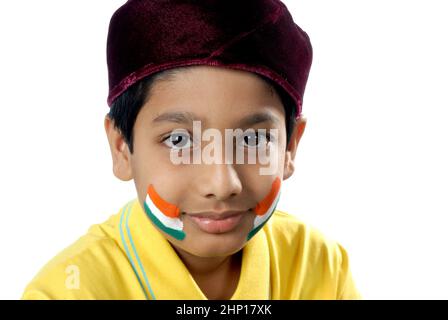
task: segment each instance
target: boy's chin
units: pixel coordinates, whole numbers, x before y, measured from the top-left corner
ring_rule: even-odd
[[[176,248],[174,249],[180,249],[190,254],[198,257],[207,258],[226,257],[234,254],[241,250],[245,246],[245,241],[243,240],[238,241],[234,238],[230,240],[222,239],[193,239],[193,235],[189,240],[187,235],[183,241],[179,241],[175,239],[170,239],[171,244]],[[243,236],[242,239],[246,239]]]

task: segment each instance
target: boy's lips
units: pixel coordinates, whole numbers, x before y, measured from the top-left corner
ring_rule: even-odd
[[[187,214],[188,217],[203,231],[209,233],[221,233],[228,232],[234,229],[239,223],[244,214],[246,214],[251,209],[244,211],[227,211],[218,213],[214,212],[206,212]]]

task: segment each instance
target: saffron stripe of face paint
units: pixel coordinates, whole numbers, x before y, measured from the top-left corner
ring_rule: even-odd
[[[258,214],[256,217],[254,221],[254,228],[258,227],[261,224],[267,220],[274,211],[280,196],[280,192],[279,191],[273,203],[272,201],[271,207],[267,210],[265,214],[260,216]]]
[[[281,183],[280,177],[276,177],[272,184],[271,189],[267,196],[256,205],[255,210],[256,215],[261,216],[267,213],[271,207],[272,203],[274,203],[280,189]]]
[[[149,217],[159,229],[179,240],[183,240],[185,238],[185,234],[183,231],[183,223],[178,217],[180,216],[180,212],[179,208],[174,205],[169,203],[161,198],[155,190],[151,184],[148,189],[148,193],[145,200],[145,211]]]
[[[177,206],[166,201],[158,194],[152,184],[148,188],[147,193],[157,208],[166,216],[172,218],[178,218],[180,215],[180,210]]]
[[[267,221],[274,212],[280,197],[280,193],[281,181],[279,177],[276,177],[272,184],[271,189],[267,196],[261,201],[257,205],[255,209],[256,216],[254,221],[254,225],[251,231],[248,235],[248,240],[254,236],[262,227]]]

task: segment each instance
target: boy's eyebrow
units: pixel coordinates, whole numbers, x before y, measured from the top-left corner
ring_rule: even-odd
[[[241,120],[240,121],[240,127],[250,127],[260,123],[266,122],[270,122],[275,124],[280,125],[281,123],[280,119],[272,113],[271,112],[263,111],[265,112],[260,112],[247,116]]]
[[[175,111],[173,112],[167,112],[157,116],[152,122],[164,122],[164,121],[177,123],[182,124],[193,124],[193,121],[201,120],[193,113],[184,111]],[[264,111],[252,114],[245,117],[239,121],[239,127],[250,127],[260,123],[266,122],[270,122],[279,125],[282,123],[277,116],[270,112]]]
[[[160,115],[153,119],[153,122],[157,123],[158,122],[162,122],[166,121],[171,122],[183,124],[192,124],[194,120],[199,120],[194,114],[190,112],[180,111],[175,111],[173,112],[167,112]]]

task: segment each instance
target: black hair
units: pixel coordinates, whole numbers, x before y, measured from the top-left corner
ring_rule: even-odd
[[[137,116],[143,106],[151,96],[151,91],[157,81],[162,80],[166,80],[177,74],[180,68],[173,68],[150,75],[138,81],[131,86],[114,101],[110,108],[108,115],[111,120],[113,120],[114,126],[120,132],[128,146],[131,154],[133,153],[133,130]],[[288,146],[296,121],[295,117],[296,111],[296,107],[294,102],[290,96],[280,87],[273,81],[265,77],[259,76],[268,83],[271,89],[276,91],[281,100],[285,110],[285,114],[287,141]]]

